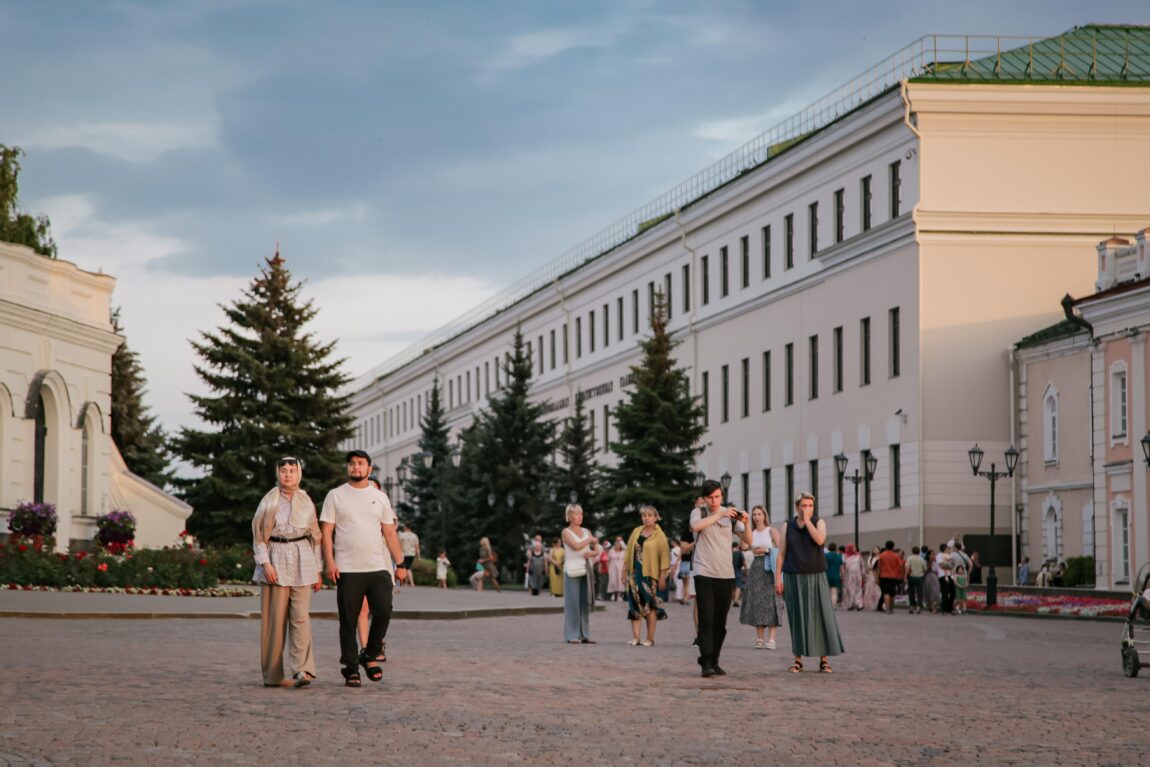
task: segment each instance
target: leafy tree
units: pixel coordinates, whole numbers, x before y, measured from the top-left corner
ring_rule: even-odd
[[[573,491],[584,510],[584,526],[595,529],[598,516],[596,512],[597,504],[594,500],[599,487],[600,471],[594,457],[594,443],[582,399],[577,395],[574,414],[566,420],[559,440],[558,451],[563,463],[554,472],[554,487],[556,491],[556,504],[567,504]]]
[[[205,332],[191,344],[202,361],[194,370],[212,392],[208,395],[190,395],[196,414],[209,429],[184,428],[174,442],[175,453],[205,474],[193,480],[181,480],[184,498],[195,507],[188,524],[190,531],[210,543],[226,544],[250,540],[250,520],[260,499],[274,483],[277,459],[292,455],[304,461],[303,486],[318,503],[331,486],[345,479],[345,468],[339,444],[352,435],[347,396],[336,393],[350,379],[341,372],[342,360],[330,360],[335,344],[320,344],[303,328],[318,313],[311,301],[300,302],[301,283],[294,283],[278,250],[246,290],[242,299],[222,308],[230,324],[211,333]]]
[[[449,433],[442,404],[440,385],[437,377],[433,382],[426,412],[421,420],[422,431],[419,443],[422,452],[432,457],[431,466],[425,466],[422,460],[416,460],[411,470],[412,476],[405,486],[406,492],[403,502],[397,505],[401,521],[412,525],[420,535],[424,545],[423,556],[428,556],[431,546],[443,546],[442,521],[440,514],[440,503],[445,504],[444,511],[450,506],[448,484],[453,470],[449,440]]]
[[[704,448],[700,443],[705,433],[701,397],[691,396],[689,379],[685,369],[677,367],[673,352],[677,343],[667,331],[666,304],[662,293],[657,293],[651,319],[651,336],[639,343],[644,353],[640,364],[632,367],[634,386],[627,399],[618,405],[615,412],[618,441],[611,444],[619,458],[618,463],[607,471],[606,488],[600,497],[608,508],[607,526],[613,530],[634,524],[634,517],[624,511],[625,507],[653,504],[663,517],[662,526],[668,531],[677,530],[676,519],[690,508],[696,492],[695,460]]]
[[[467,510],[469,521],[462,526],[472,538],[472,547],[480,536],[488,536],[504,563],[511,557],[510,566],[518,569],[526,541],[537,532],[557,530],[563,525],[547,495],[552,469],[548,459],[553,450],[555,425],[545,418],[545,406],[528,399],[532,369],[531,357],[526,352],[521,332],[516,330],[512,352],[503,363],[506,386],[489,399],[488,406],[461,435],[463,446],[460,476],[462,488],[458,504]]]
[[[23,152],[19,147],[7,147],[0,143],[0,240],[30,247],[42,255],[55,259],[57,255],[56,246],[50,232],[50,222],[45,215],[36,216],[20,212],[18,205],[18,176],[21,168],[19,159]]]
[[[138,357],[125,340],[111,356],[111,435],[130,471],[162,488],[171,481],[168,437],[144,404],[145,378]],[[124,335],[119,308],[115,308],[112,315],[113,330],[120,335]]]

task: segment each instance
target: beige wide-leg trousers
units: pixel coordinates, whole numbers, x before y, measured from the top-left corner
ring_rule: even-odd
[[[264,584],[261,588],[261,665],[264,686],[278,686],[285,680],[283,659],[286,640],[288,644],[288,665],[292,676],[302,671],[315,677],[316,671],[312,648],[312,636],[309,613],[312,586],[289,587]]]

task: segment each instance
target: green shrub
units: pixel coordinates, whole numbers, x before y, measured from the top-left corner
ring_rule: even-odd
[[[203,550],[215,570],[217,578],[221,581],[233,581],[250,583],[255,569],[254,554],[249,544],[236,544],[228,547],[208,547]]]
[[[416,585],[425,586],[436,586],[438,582],[436,578],[436,565],[435,560],[429,559],[417,559],[413,562],[412,573]],[[449,567],[447,577],[447,586],[454,589],[458,582],[456,574],[453,569]]]
[[[1087,585],[1093,585],[1095,581],[1094,558],[1090,555],[1080,557],[1071,557],[1066,560],[1066,568],[1063,579],[1065,587],[1073,587]]]
[[[146,587],[199,589],[218,586],[218,579],[209,554],[185,549],[169,548],[132,551],[121,556],[114,556],[101,552],[94,553],[78,552],[68,554],[39,551],[21,542],[0,547],[0,582],[24,585],[96,587]]]

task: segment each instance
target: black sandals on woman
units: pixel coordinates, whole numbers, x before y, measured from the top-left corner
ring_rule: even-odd
[[[792,665],[788,670],[792,673],[798,673],[803,671],[803,665],[801,659],[796,659]]]
[[[833,671],[829,663],[826,659],[821,659],[819,669],[820,667],[820,672],[827,673],[832,673]]]

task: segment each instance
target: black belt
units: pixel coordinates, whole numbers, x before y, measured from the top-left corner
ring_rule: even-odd
[[[275,543],[289,543],[309,539],[311,535],[304,535],[296,538],[286,538],[274,536],[270,537],[268,541]]]

